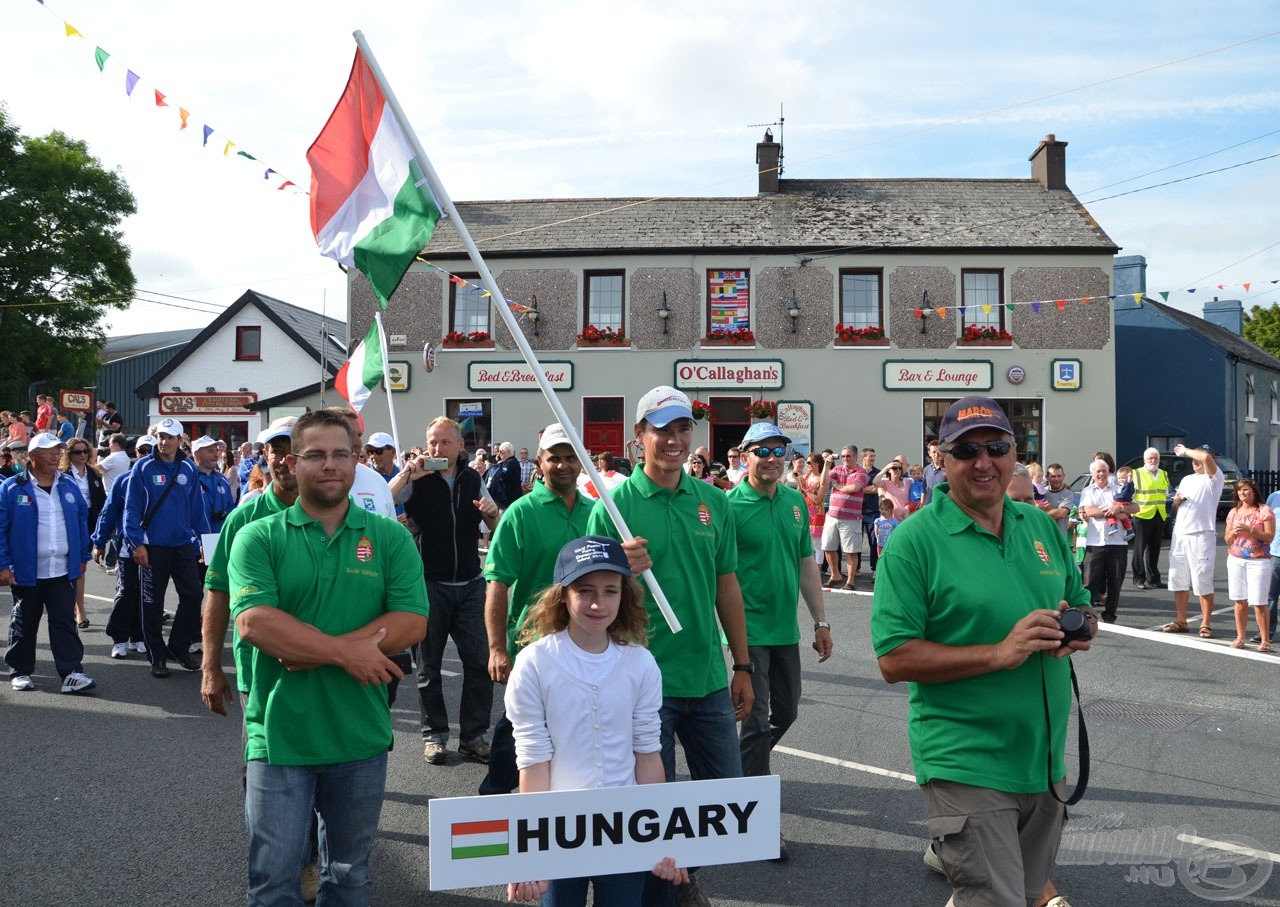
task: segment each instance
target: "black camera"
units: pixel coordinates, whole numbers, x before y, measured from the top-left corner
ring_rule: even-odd
[[[228,512],[224,511],[215,511],[210,514],[212,521],[223,521],[228,517]]]
[[[1073,641],[1091,640],[1092,635],[1088,613],[1078,608],[1069,608],[1060,613],[1057,618],[1064,636],[1062,641],[1064,645]]]

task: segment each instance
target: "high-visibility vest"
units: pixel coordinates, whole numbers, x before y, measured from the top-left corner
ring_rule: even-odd
[[[1166,517],[1167,496],[1170,486],[1167,474],[1163,469],[1159,469],[1153,478],[1144,466],[1133,469],[1135,491],[1133,501],[1141,506],[1135,517],[1139,519],[1150,519],[1158,514],[1162,520]]]

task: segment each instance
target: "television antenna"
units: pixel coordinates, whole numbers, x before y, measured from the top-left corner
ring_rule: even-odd
[[[773,122],[767,123],[748,124],[748,128],[754,128],[765,127],[770,128],[774,126],[779,127],[779,161],[777,171],[780,178],[784,171],[783,165],[785,148],[785,126],[784,105],[780,102],[779,109],[779,119]],[[766,141],[772,141],[772,133],[770,130],[766,135]]]

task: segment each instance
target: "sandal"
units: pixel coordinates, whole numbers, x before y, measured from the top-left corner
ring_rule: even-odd
[[[1242,637],[1238,637],[1229,644],[1230,648],[1237,649],[1243,649],[1245,646],[1245,641]]]
[[[1189,632],[1189,627],[1185,622],[1175,621],[1171,621],[1162,627],[1162,632],[1171,633],[1185,633]]]
[[[1198,633],[1199,637],[1205,639],[1212,638],[1213,632],[1209,626],[1201,626]]]
[[[85,618],[77,623],[78,629],[87,629],[90,625],[89,619]]]
[[[1267,642],[1263,642],[1258,645],[1257,651],[1260,653],[1271,653],[1273,650],[1271,644]]]

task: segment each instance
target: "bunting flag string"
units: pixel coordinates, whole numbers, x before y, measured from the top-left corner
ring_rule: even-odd
[[[105,73],[109,63],[113,70],[123,70],[123,86],[126,97],[132,99],[139,84],[146,82],[137,72],[112,59],[112,54],[100,46],[94,46],[93,59],[100,73]],[[217,134],[224,141],[222,156],[228,158],[243,158],[250,162],[257,162],[257,157],[242,150],[233,155],[229,152],[234,148],[239,149],[239,144],[228,139],[212,127],[204,124],[202,147],[207,149],[211,135]],[[267,168],[262,172],[264,180],[271,180],[273,175],[281,182],[272,187],[277,190],[289,189],[305,195],[309,193],[293,181],[285,178],[273,168]],[[35,0],[61,22],[66,38],[86,40],[82,32],[63,18],[42,0]],[[180,132],[188,127],[192,112],[184,107],[178,107],[179,123],[176,130]],[[153,87],[155,108],[165,108],[170,106],[166,94]]]
[[[1206,287],[1195,287],[1172,291],[1159,291],[1154,294],[1132,293],[1019,301],[1005,302],[1005,307],[1010,314],[1019,306],[1029,306],[1033,313],[1039,314],[1043,305],[1053,305],[1060,311],[1065,311],[1068,303],[1078,303],[1085,305],[1104,300],[1112,302],[1130,300],[1137,306],[1141,307],[1144,297],[1159,296],[1163,302],[1184,293],[1192,296],[1199,290],[1227,292],[1239,287],[1247,294],[1253,290],[1261,290],[1263,284],[1280,290],[1280,278],[1261,281],[1253,280],[1236,284],[1218,284]],[[917,320],[935,314],[942,319],[946,317],[947,307],[926,308],[912,307],[912,314]],[[984,303],[981,307],[983,314],[990,314],[992,306]],[[955,309],[963,318],[966,306],[958,305]]]
[[[419,255],[414,260],[425,265],[425,270],[433,270],[437,271],[446,277],[448,281],[460,287],[473,286],[471,282],[460,276],[452,273]],[[507,306],[513,313],[522,314],[532,311],[530,306],[507,299]],[[491,298],[492,294],[487,290],[483,290],[479,295],[483,298]],[[479,288],[481,284],[477,282],[473,285]]]

